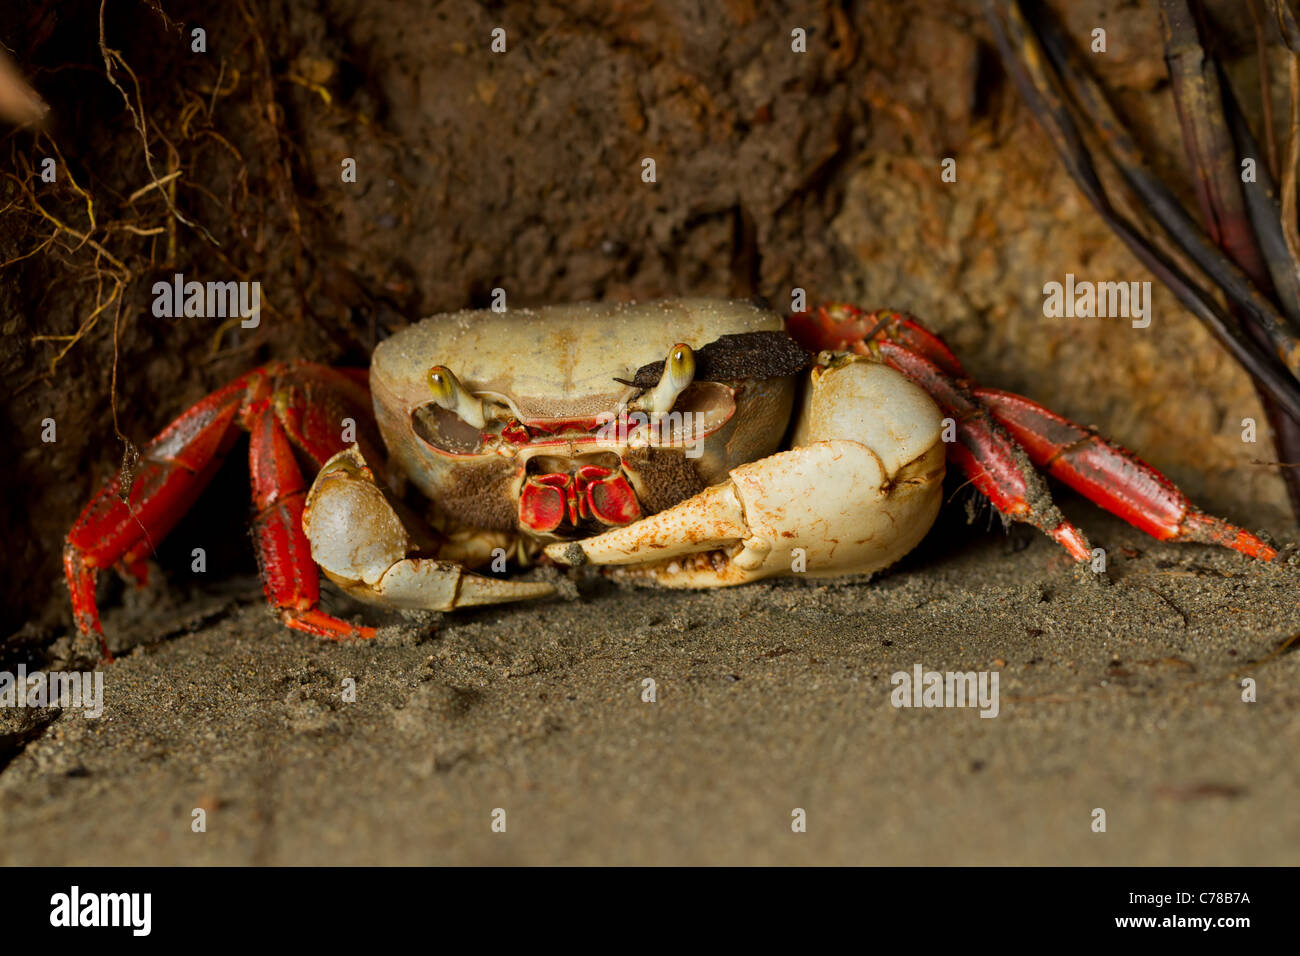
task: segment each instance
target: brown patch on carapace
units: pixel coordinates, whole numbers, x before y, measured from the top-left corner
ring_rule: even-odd
[[[692,462],[681,449],[640,448],[629,451],[624,457],[625,468],[637,492],[643,514],[652,514],[682,502],[705,488],[706,484],[694,468]]]
[[[467,463],[449,471],[450,487],[432,503],[433,510],[455,525],[490,531],[517,531],[516,504],[511,492],[511,484],[515,476],[515,467],[506,461],[490,461],[482,463]]]

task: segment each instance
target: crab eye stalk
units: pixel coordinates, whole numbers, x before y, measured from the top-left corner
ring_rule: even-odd
[[[454,413],[471,426],[481,429],[487,424],[482,401],[470,393],[446,366],[433,366],[428,372],[426,379],[435,404]]]
[[[650,394],[645,404],[646,410],[655,415],[664,414],[671,410],[679,395],[692,383],[695,372],[695,361],[692,349],[684,343],[678,343],[671,348],[665,360],[664,369],[659,382]]]

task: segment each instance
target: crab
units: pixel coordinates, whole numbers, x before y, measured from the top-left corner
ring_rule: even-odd
[[[868,575],[896,563],[925,537],[940,508],[946,463],[954,464],[1008,522],[1025,522],[1042,530],[1079,563],[1095,557],[1087,538],[1054,505],[1041,469],[1158,539],[1220,544],[1265,561],[1277,552],[1259,537],[1197,509],[1167,478],[1123,448],[1023,397],[974,385],[944,342],[909,315],[832,304],[788,318],[750,302],[698,299],[439,314],[405,328],[376,347],[369,373],[297,361],[265,365],[233,381],[184,412],[146,447],[129,483],[116,476],[92,500],[66,537],[64,562],[77,628],[107,651],[96,603],[97,572],[114,564],[143,582],[146,557],[199,496],[242,430],[248,432],[254,514],[252,526],[266,598],[286,626],[328,639],[373,638],[375,630],[322,612],[318,570],[356,600],[397,608],[441,610],[546,597],[556,590],[550,581],[506,578],[506,564],[590,565],[669,587],[724,587],[781,575]]]

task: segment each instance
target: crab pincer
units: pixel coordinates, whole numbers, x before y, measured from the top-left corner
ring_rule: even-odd
[[[312,559],[330,579],[351,596],[363,602],[397,608],[448,611],[462,607],[539,598],[555,593],[550,583],[514,581],[482,576],[469,572],[461,563],[418,553],[422,550],[388,495],[380,487],[359,449],[354,446],[335,455],[324,465],[312,487],[301,521],[310,546]]]
[[[793,572],[819,576],[871,573],[893,564],[919,542],[931,525],[941,503],[944,458],[939,411],[923,391],[890,368],[855,356],[839,356],[813,368],[790,449],[731,469],[726,479],[681,503],[635,523],[572,543],[549,545],[546,553],[557,562],[633,566],[628,572],[668,586],[693,587],[740,583]]]
[[[912,318],[890,310],[868,313],[851,305],[835,304],[791,318],[793,330],[809,347],[846,348],[861,354],[874,354],[924,387],[955,420],[957,437],[948,455],[1007,520],[1027,522],[1040,528],[1080,561],[1091,557],[1087,539],[1061,516],[1036,468],[1040,468],[1127,522],[1161,540],[1198,542],[1220,545],[1262,560],[1272,560],[1278,552],[1257,536],[1196,508],[1170,479],[1126,449],[1020,395],[972,385],[959,361],[943,341]]]

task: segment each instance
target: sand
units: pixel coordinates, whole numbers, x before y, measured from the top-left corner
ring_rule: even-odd
[[[375,643],[329,645],[283,630],[262,605],[255,578],[129,594],[104,620],[122,656],[107,669],[103,718],[51,711],[7,711],[0,762],[0,863],[9,864],[813,864],[1294,864],[1300,861],[1296,755],[1300,741],[1300,655],[1281,648],[1300,628],[1300,560],[1263,565],[1215,548],[1159,544],[1074,500],[1065,507],[1109,553],[1108,585],[1071,567],[1064,553],[1034,531],[968,528],[951,514],[899,567],[869,583],[792,580],[711,592],[664,592],[587,579],[565,600],[432,617],[424,627],[389,627]],[[984,720],[972,709],[896,709],[890,702],[892,672],[924,669],[1000,672],[1000,715]],[[1242,678],[1256,680],[1256,703],[1242,702]],[[791,831],[795,808],[806,811],[806,832]],[[1094,808],[1106,810],[1106,832],[1093,832]],[[644,679],[655,680],[657,701],[642,700]],[[206,832],[192,831],[195,808],[205,810]],[[345,679],[355,680],[356,701],[343,701]],[[505,811],[505,833],[492,830],[497,808]]]

